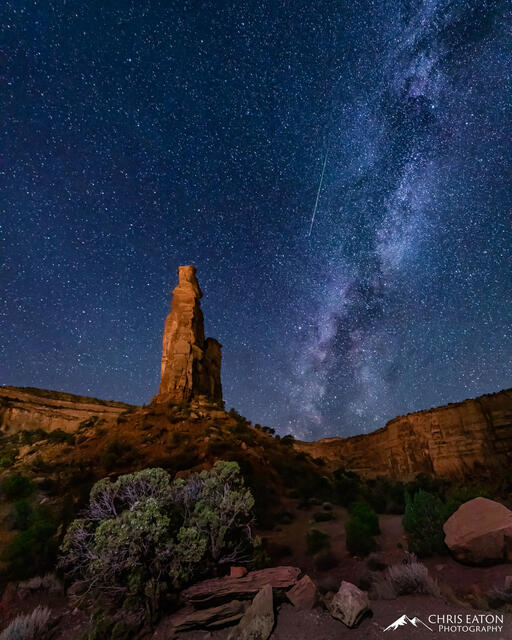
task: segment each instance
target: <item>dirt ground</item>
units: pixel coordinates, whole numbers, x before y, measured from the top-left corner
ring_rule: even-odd
[[[333,619],[325,610],[318,608],[308,612],[298,611],[291,605],[284,604],[278,609],[277,623],[270,640],[382,640],[386,638],[401,640],[432,640],[470,637],[475,640],[510,640],[512,636],[512,614],[505,615],[502,630],[495,632],[451,632],[439,631],[437,625],[431,625],[432,631],[426,628],[416,628],[410,625],[400,627],[395,631],[390,630],[383,637],[384,629],[402,615],[406,614],[410,618],[417,617],[428,624],[429,615],[459,614],[465,616],[468,612],[466,608],[456,607],[442,600],[425,596],[405,596],[392,601],[375,601],[371,602],[373,616],[364,619],[357,629],[349,629],[340,622]],[[179,640],[226,640],[230,630],[220,630],[213,632],[187,632],[179,635]],[[479,613],[472,609],[470,613]]]

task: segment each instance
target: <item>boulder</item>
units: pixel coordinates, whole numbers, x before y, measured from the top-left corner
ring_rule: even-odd
[[[347,627],[352,628],[357,626],[366,613],[370,611],[367,594],[351,583],[343,581],[338,591],[332,599],[329,605],[329,611],[331,616],[343,622]]]
[[[209,579],[193,585],[182,592],[181,597],[186,603],[201,606],[236,599],[247,599],[268,584],[277,589],[287,589],[296,583],[301,572],[299,568],[287,566],[281,566],[250,572],[245,577],[237,578],[229,577]]]
[[[233,600],[218,606],[204,609],[195,609],[190,606],[185,607],[168,617],[165,621],[171,626],[174,631],[182,631],[199,628],[214,628],[218,626],[223,626],[240,620],[248,606],[248,602]]]
[[[316,585],[308,575],[306,575],[298,581],[286,594],[292,604],[299,609],[304,610],[309,610],[315,607],[319,600],[319,594]]]
[[[228,640],[267,640],[271,633],[275,622],[273,604],[273,592],[271,584],[267,584],[258,592],[251,604],[244,614],[238,625],[228,634]]]
[[[512,512],[500,503],[482,497],[478,497],[461,505],[444,524],[445,543],[456,559],[462,562],[479,565],[507,561],[512,561]]]
[[[248,572],[247,568],[238,566],[233,566],[231,567],[230,568],[230,577],[233,578],[241,578],[246,576]]]

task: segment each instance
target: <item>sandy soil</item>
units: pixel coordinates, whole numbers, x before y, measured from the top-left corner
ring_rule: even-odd
[[[442,600],[424,596],[406,596],[393,601],[375,601],[371,603],[373,615],[364,619],[357,629],[349,629],[340,622],[333,619],[325,610],[318,608],[309,612],[297,611],[292,605],[284,604],[279,608],[276,625],[270,640],[342,640],[346,639],[357,640],[382,640],[386,638],[402,640],[432,640],[470,637],[475,640],[510,640],[512,636],[512,614],[505,615],[502,632],[467,633],[462,632],[440,632],[436,624],[433,631],[423,628],[415,628],[410,625],[399,628],[395,631],[389,631],[383,636],[384,629],[402,615],[405,614],[412,618],[416,616],[428,624],[429,615],[460,614],[464,616],[468,613],[467,609],[456,607]],[[179,640],[226,640],[230,630],[220,630],[213,632],[190,632],[179,634]],[[471,609],[472,614],[479,613]]]

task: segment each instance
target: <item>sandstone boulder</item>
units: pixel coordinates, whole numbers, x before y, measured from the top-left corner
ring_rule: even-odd
[[[241,578],[246,576],[248,572],[247,568],[239,566],[233,566],[231,567],[230,568],[230,577],[233,578]]]
[[[214,607],[203,609],[195,609],[190,606],[185,607],[170,616],[166,619],[166,623],[176,632],[200,628],[213,628],[236,622],[242,617],[249,603],[236,600],[231,601]]]
[[[211,579],[200,582],[184,590],[181,595],[182,599],[187,603],[199,606],[203,606],[232,599],[248,598],[259,591],[268,584],[277,589],[287,589],[296,583],[300,574],[300,568],[286,566],[281,566],[250,572],[245,577],[237,578],[228,577]]]
[[[338,591],[332,599],[329,605],[329,611],[331,616],[343,622],[347,627],[351,628],[357,626],[366,613],[370,612],[367,594],[351,583],[343,581]]]
[[[228,634],[228,640],[267,640],[271,633],[275,622],[273,604],[273,592],[271,584],[267,584],[258,592],[251,604],[244,614],[238,625]]]
[[[308,575],[304,575],[286,594],[292,604],[299,609],[304,610],[309,610],[315,607],[319,600],[319,594],[316,585]]]
[[[445,535],[445,543],[458,561],[474,564],[488,564],[505,561],[512,561],[512,512],[500,503],[482,497],[478,497],[463,504],[446,522],[443,527]]]

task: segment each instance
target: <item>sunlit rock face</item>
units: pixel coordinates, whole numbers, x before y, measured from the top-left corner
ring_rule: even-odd
[[[213,338],[204,338],[204,322],[200,304],[202,293],[196,277],[196,268],[192,266],[182,266],[178,268],[179,281],[173,292],[170,311],[165,322],[163,338],[163,349],[161,369],[161,381],[158,393],[154,400],[158,402],[180,402],[203,398],[209,401],[222,402],[221,371],[221,344]]]
[[[322,458],[338,466],[343,466],[366,477],[387,476],[404,479],[409,479],[421,472],[443,477],[470,477],[474,474],[490,474],[503,472],[512,463],[512,389],[398,417],[388,422],[386,426],[371,433],[347,438],[328,438],[310,443],[296,443],[296,447],[318,458]]]

